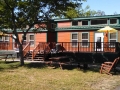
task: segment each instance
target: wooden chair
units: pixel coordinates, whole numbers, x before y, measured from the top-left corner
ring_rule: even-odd
[[[100,74],[105,73],[109,75],[112,75],[111,71],[112,73],[112,70],[115,74],[117,70],[116,67],[117,66],[119,59],[120,61],[120,57],[116,58],[113,62],[104,62],[101,66],[100,73],[102,73]]]

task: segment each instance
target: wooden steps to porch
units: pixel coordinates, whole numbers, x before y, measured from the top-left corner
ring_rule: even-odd
[[[33,61],[44,61],[44,54],[39,54],[41,53],[36,54],[34,58],[32,58],[32,53],[28,53],[30,54],[26,56],[26,60]]]

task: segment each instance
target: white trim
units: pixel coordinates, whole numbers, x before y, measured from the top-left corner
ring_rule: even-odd
[[[28,40],[29,39],[28,41],[31,42],[31,41],[34,42],[34,44],[29,46],[34,47],[35,45],[35,38],[35,34],[31,34],[27,35],[29,36]],[[34,36],[34,40],[30,40],[30,35],[31,36],[32,35]]]
[[[82,40],[88,40],[88,43],[89,41],[89,32],[81,32],[81,41],[82,42]],[[87,33],[88,35],[88,39],[83,39],[82,39],[82,35],[83,33]],[[83,46],[82,43],[81,44],[81,47],[89,47],[89,43],[88,44],[87,46]]]
[[[78,33],[79,32],[71,32],[71,43],[72,41],[73,40],[77,40],[78,43]],[[73,39],[72,38],[72,34],[77,34],[77,39]],[[78,44],[75,46],[73,46],[74,41],[71,46],[74,47],[78,47]]]

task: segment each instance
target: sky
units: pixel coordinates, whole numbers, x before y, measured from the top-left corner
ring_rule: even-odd
[[[85,8],[85,6],[89,5],[91,10],[95,10],[96,11],[100,10],[105,12],[105,15],[112,15],[116,12],[118,14],[120,14],[120,0],[87,0],[87,2],[83,2],[83,3],[82,7]]]

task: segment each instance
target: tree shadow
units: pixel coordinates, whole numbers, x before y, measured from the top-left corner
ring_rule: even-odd
[[[15,69],[19,67],[20,67],[20,63],[17,61],[0,61],[0,71],[2,71],[8,69]]]
[[[30,62],[32,63],[28,63],[23,66],[26,67],[30,69],[31,68],[39,68],[40,69],[48,67],[47,66],[47,64],[40,62]]]

